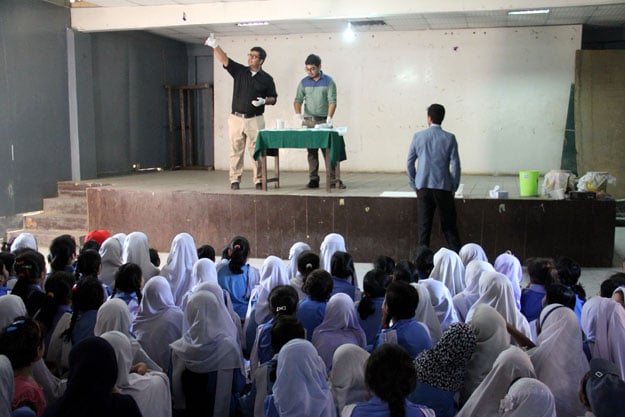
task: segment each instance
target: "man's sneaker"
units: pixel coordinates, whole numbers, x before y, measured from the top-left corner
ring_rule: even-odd
[[[311,179],[307,185],[307,188],[319,188],[319,180],[315,180]]]
[[[230,189],[233,190],[239,190],[239,183],[237,182],[233,182],[232,184],[231,182]]]
[[[262,183],[256,183],[255,185],[255,189],[258,190],[262,190]]]
[[[337,182],[338,184],[338,188],[341,189],[346,189],[346,185],[340,180],[333,182],[330,187],[331,189],[337,188]]]

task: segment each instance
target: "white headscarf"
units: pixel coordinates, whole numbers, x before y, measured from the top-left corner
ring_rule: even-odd
[[[511,385],[507,393],[500,403],[500,412],[499,416],[504,417],[556,417],[555,401],[554,396],[546,385],[537,379],[529,378],[520,378]]]
[[[211,282],[204,282],[193,289],[193,292],[197,292],[203,290],[211,292],[216,297],[221,308],[225,310],[235,326],[237,333],[240,347],[243,344],[243,336],[241,322],[240,318],[233,308],[229,293],[221,288],[219,285]]]
[[[37,252],[38,248],[37,242],[34,236],[30,233],[20,233],[14,240],[11,245],[11,252],[13,253],[20,249],[31,249]]]
[[[140,362],[145,362],[149,369],[161,370],[161,367],[151,359],[143,349],[137,340],[130,334],[130,324],[131,326],[130,313],[127,305],[122,299],[116,298],[108,300],[100,306],[97,313],[96,322],[94,329],[94,335],[99,336],[106,332],[114,330],[119,331],[127,336],[133,348],[133,356],[135,363]]]
[[[474,260],[469,262],[465,269],[465,278],[466,288],[461,293],[457,294],[453,297],[453,302],[457,312],[461,321],[465,321],[468,311],[479,298],[479,279],[483,272],[493,272],[494,268],[486,261]]]
[[[499,354],[510,346],[510,336],[507,331],[506,327],[506,323],[502,316],[492,307],[486,304],[481,304],[476,307],[472,320],[470,324],[477,339],[477,343],[476,348],[468,364],[467,363],[464,385],[460,392],[460,398],[462,405],[483,380],[491,369]]]
[[[0,296],[0,329],[4,328],[13,322],[16,317],[23,316],[28,316],[27,311],[24,303],[21,297],[9,294],[4,296]]]
[[[187,233],[179,233],[172,241],[170,252],[167,260],[167,264],[162,268],[161,274],[169,281],[171,289],[176,305],[181,305],[183,296],[197,283],[192,282],[191,277],[194,265],[198,261],[197,250],[193,237]]]
[[[368,401],[371,397],[365,382],[364,370],[366,362],[370,355],[366,350],[356,345],[348,343],[340,346],[336,349],[333,358],[332,370],[329,377],[331,390],[338,410],[340,413],[345,405]]]
[[[541,330],[537,338],[537,346],[528,352],[534,366],[538,378],[548,386],[555,398],[558,415],[563,416],[580,416],[586,411],[578,399],[579,383],[590,368],[582,347],[582,334],[577,317],[573,310],[560,304],[550,304],[542,309],[539,319]]]
[[[195,373],[208,373],[213,371],[229,369],[243,369],[239,345],[235,337],[236,331],[231,320],[223,311],[218,300],[212,292],[202,290],[194,293],[191,297],[185,311],[183,328],[186,329],[181,338],[170,345],[173,351],[184,363],[186,368]]]
[[[366,335],[359,322],[357,313],[353,301],[347,294],[341,293],[337,293],[331,297],[327,303],[323,320],[314,330],[312,338],[312,342],[329,370],[332,366],[332,361],[335,350],[344,343],[352,343],[361,347],[366,346]]]
[[[148,355],[163,369],[169,369],[170,352],[169,344],[180,338],[182,334],[183,311],[175,305],[169,284],[163,276],[155,276],[145,285],[141,302],[138,313],[134,320],[133,331],[137,339]]]
[[[522,350],[515,346],[511,346],[500,354],[497,358],[491,370],[485,378],[480,384],[457,414],[456,417],[498,417],[500,402],[507,393],[509,386],[515,381],[520,378],[527,377],[532,378],[536,377],[532,363],[528,355]]]
[[[346,248],[345,241],[342,235],[335,233],[330,234],[326,235],[320,247],[320,268],[325,270],[331,274],[331,259],[333,254],[338,251],[347,252]]]
[[[133,364],[133,357],[131,344],[126,335],[118,331],[109,331],[100,336],[111,344],[115,352],[117,362],[118,372],[116,383],[122,394],[130,395],[135,401],[143,416],[166,417],[171,417],[172,413],[171,404],[171,397],[168,378],[163,372],[149,372],[144,375],[140,375],[136,373],[129,373]]]
[[[432,278],[442,282],[449,290],[452,297],[464,290],[465,286],[464,278],[465,272],[463,263],[457,253],[446,248],[442,248],[434,254],[434,267],[429,278]]]
[[[307,243],[303,242],[297,242],[290,248],[289,255],[289,268],[288,266],[289,280],[297,276],[299,272],[298,271],[298,266],[297,262],[300,254],[305,251],[310,251],[311,247]]]
[[[496,271],[506,276],[509,280],[512,286],[516,307],[520,312],[521,306],[520,302],[521,296],[521,285],[523,278],[523,273],[522,266],[518,258],[511,254],[503,253],[496,258],[494,265],[493,265]]]
[[[99,250],[101,258],[101,269],[99,277],[104,283],[110,287],[114,286],[116,272],[123,263],[122,254],[122,245],[118,239],[114,237],[108,237],[102,244]]]
[[[428,291],[430,296],[430,300],[439,320],[442,332],[444,332],[450,325],[459,321],[457,313],[453,305],[452,297],[447,287],[442,282],[431,278],[423,280],[419,280],[418,284],[425,287]]]
[[[216,267],[213,261],[207,258],[203,258],[197,260],[193,266],[191,277],[189,281],[189,290],[183,295],[180,307],[184,310],[189,298],[199,285],[205,282],[211,282],[215,284],[218,284],[217,272]]]
[[[10,360],[4,355],[0,355],[0,415],[8,417],[12,415],[12,409],[11,405],[14,394],[14,376],[12,366]]]
[[[479,287],[480,297],[467,314],[466,322],[471,322],[475,307],[480,304],[488,304],[495,308],[502,316],[507,321],[527,337],[531,339],[532,336],[529,324],[527,320],[516,307],[512,287],[509,280],[503,274],[496,272],[484,272],[479,279]]]
[[[273,316],[269,305],[269,295],[272,289],[278,285],[289,285],[288,273],[287,269],[283,261],[279,258],[275,256],[268,256],[265,260],[260,271],[260,281],[257,290],[258,297],[256,305],[255,316],[255,320],[257,324],[263,324]]]
[[[417,283],[411,283],[412,286],[417,289],[419,300],[417,308],[415,311],[415,319],[426,327],[430,336],[433,345],[437,343],[442,334],[441,325],[436,312],[433,307],[429,291],[426,287]]]
[[[274,402],[279,415],[283,417],[336,417],[336,410],[332,394],[327,384],[326,366],[311,343],[304,339],[293,339],[283,346],[278,355],[277,370],[277,377],[273,389]]]
[[[143,232],[132,232],[126,236],[123,246],[122,258],[124,263],[134,263],[140,266],[144,280],[147,281],[154,276],[159,275],[160,272],[158,268],[153,265],[150,260],[148,238]]]
[[[602,358],[613,362],[620,370],[621,376],[625,375],[625,309],[618,303],[612,299],[596,296],[587,300],[582,309],[582,327],[587,337],[592,358]]]
[[[488,262],[488,259],[482,247],[475,243],[467,243],[460,249],[459,256],[461,258],[462,262],[465,267],[473,260]]]

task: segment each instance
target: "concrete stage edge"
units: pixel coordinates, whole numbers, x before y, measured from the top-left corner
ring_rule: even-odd
[[[377,195],[357,195],[358,184],[348,183],[348,190],[329,193],[318,191],[316,195],[302,193],[300,187],[291,194],[284,186],[277,193],[255,192],[230,192],[226,187],[188,186],[182,187],[158,186],[159,177],[140,176],[142,181],[133,187],[126,183],[116,188],[114,177],[87,189],[89,228],[121,232],[144,231],[148,236],[151,247],[167,252],[175,235],[186,231],[193,236],[197,245],[211,244],[218,254],[234,235],[242,235],[248,238],[252,247],[251,257],[263,258],[273,254],[286,260],[292,243],[304,240],[317,252],[325,235],[334,232],[342,234],[347,242],[347,249],[356,262],[370,262],[378,255],[387,255],[397,259],[414,259],[418,245],[416,198],[399,198]],[[615,201],[579,201],[511,198],[506,200],[467,198],[456,200],[459,232],[463,243],[474,242],[482,245],[492,263],[498,254],[510,250],[524,262],[531,256],[568,255],[586,267],[611,267],[614,250]],[[446,244],[435,216],[431,246],[435,250]]]

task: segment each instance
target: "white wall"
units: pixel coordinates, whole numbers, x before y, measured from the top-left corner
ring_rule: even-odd
[[[570,88],[574,80],[575,52],[581,45],[581,26],[537,27],[405,32],[361,32],[351,44],[344,43],[341,34],[308,34],[289,36],[223,38],[220,45],[234,60],[245,64],[247,51],[254,46],[261,46],[269,53],[263,69],[274,77],[278,93],[277,106],[267,106],[265,116],[267,127],[273,127],[277,118],[285,119],[288,127],[294,127],[292,104],[297,84],[304,75],[304,59],[310,53],[321,55],[323,69],[336,80],[338,91],[338,105],[334,120],[336,126],[347,126],[346,146],[348,160],[341,165],[341,170],[356,172],[404,172],[407,149],[413,133],[426,127],[426,107],[433,102],[444,104],[448,112],[442,127],[457,134],[463,173],[515,173],[524,169],[537,169],[543,172],[559,168]],[[228,169],[227,116],[231,109],[232,79],[224,69],[215,68],[215,161],[217,169]],[[281,168],[287,170],[307,170],[305,150],[286,150],[281,153]],[[246,154],[246,169],[250,167],[251,159]]]

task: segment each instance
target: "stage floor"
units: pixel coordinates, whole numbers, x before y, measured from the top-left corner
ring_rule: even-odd
[[[126,176],[105,177],[95,180],[87,180],[82,182],[130,190],[134,189],[176,192],[186,191],[235,194],[265,194],[307,196],[325,196],[329,195],[325,190],[325,175],[321,173],[320,189],[307,189],[308,172],[294,171],[282,171],[280,177],[280,188],[275,188],[274,183],[269,183],[267,192],[256,190],[249,170],[245,170],[239,191],[231,191],[227,171],[189,170],[177,170],[175,171],[161,171],[137,172]],[[414,197],[414,192],[410,190],[406,174],[402,172],[394,173],[354,173],[341,171],[341,179],[348,188],[341,190],[332,189],[331,194],[355,197]],[[461,182],[464,186],[463,194],[464,198],[488,198],[488,191],[499,185],[501,191],[508,191],[510,198],[519,198],[519,176],[462,175]],[[270,162],[269,166],[270,178],[273,167]]]

